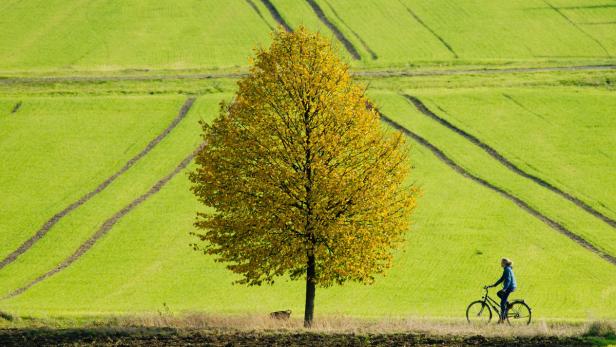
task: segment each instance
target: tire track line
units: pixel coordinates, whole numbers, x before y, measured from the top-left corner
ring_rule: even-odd
[[[358,33],[351,28],[351,26],[346,23],[338,14],[334,7],[331,5],[329,1],[325,0],[324,1],[330,9],[339,22],[341,22],[356,38],[362,45],[370,55],[373,60],[379,59],[378,58],[378,56],[369,46]]]
[[[616,220],[613,219],[603,214],[585,202],[571,194],[564,191],[539,177],[525,171],[517,166],[492,147],[485,143],[475,136],[457,127],[448,121],[440,117],[429,109],[416,97],[404,94],[403,96],[415,106],[421,113],[460,135],[475,145],[479,147],[485,152],[511,171],[555,193],[576,205],[595,217],[616,229]]]
[[[558,8],[563,9],[596,9],[611,8],[615,8],[616,6],[616,4],[605,4],[603,5],[597,5],[577,6],[561,6]]]
[[[543,2],[563,18],[580,32],[592,40],[603,50],[607,57],[611,58],[610,54],[604,45],[597,39],[578,25],[577,23],[572,20],[566,15],[562,12],[560,8],[554,6],[549,2],[545,0]]]
[[[457,54],[453,49],[450,44],[445,41],[443,37],[442,37],[437,33],[422,20],[414,11],[399,0],[400,3],[415,20],[427,30],[445,46],[448,50],[456,59],[460,57]]]
[[[415,141],[429,150],[439,159],[459,174],[499,194],[505,198],[513,202],[523,210],[541,221],[556,231],[562,234],[587,250],[596,254],[611,264],[616,266],[616,257],[604,252],[580,236],[574,233],[554,220],[544,215],[524,201],[516,196],[471,173],[462,167],[450,158],[442,151],[434,145],[422,137],[397,123],[379,112],[382,120],[411,138]]]
[[[508,94],[502,93],[502,96],[509,100],[525,111],[538,117],[542,119],[548,123],[552,123],[549,121],[539,113],[529,108],[528,108],[523,104],[517,100],[512,96]]]
[[[14,297],[23,293],[33,286],[58,273],[65,269],[75,262],[95,245],[95,243],[109,232],[118,221],[146,200],[158,192],[174,177],[185,168],[187,167],[194,157],[204,146],[204,143],[180,162],[172,172],[162,178],[157,182],[146,192],[115,213],[102,224],[95,233],[91,235],[89,239],[79,246],[72,255],[68,257],[52,269],[30,282],[26,285],[17,289],[1,298],[2,300]]]
[[[14,106],[11,111],[12,114],[17,112],[21,107],[22,105],[22,101],[18,101],[20,102],[17,102]]]
[[[246,0],[246,1],[248,4],[257,14],[270,29],[270,30],[274,30],[274,29],[265,18],[259,9],[256,5],[252,0]]]
[[[352,43],[346,37],[325,15],[321,7],[317,4],[315,0],[305,0],[309,4],[316,15],[323,24],[331,30],[336,37],[343,45],[352,58],[356,60],[361,60],[361,57],[359,53]]]
[[[276,7],[272,4],[270,0],[260,0],[263,4],[268,10],[273,18],[288,32],[294,31],[292,29],[280,14]]]
[[[168,135],[180,122],[184,118],[191,108],[195,100],[195,97],[189,97],[182,106],[178,114],[164,131],[155,138],[149,142],[147,146],[139,153],[126,162],[122,168],[106,179],[93,190],[84,195],[78,200],[72,203],[61,211],[55,214],[52,218],[45,222],[41,228],[31,237],[22,244],[14,251],[4,258],[0,263],[0,269],[15,261],[18,257],[24,253],[49,232],[52,227],[68,214],[82,205],[105,189],[120,176],[128,170],[138,161],[146,155]]]

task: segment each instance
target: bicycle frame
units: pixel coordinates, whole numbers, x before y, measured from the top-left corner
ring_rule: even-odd
[[[483,302],[488,305],[491,309],[495,311],[498,317],[501,317],[500,307],[500,303],[495,300],[491,297],[489,295],[488,290],[486,287],[485,292],[483,298]]]

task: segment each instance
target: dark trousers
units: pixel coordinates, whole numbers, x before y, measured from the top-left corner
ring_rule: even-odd
[[[501,299],[500,305],[501,309],[501,317],[499,317],[503,320],[506,319],[507,315],[507,304],[508,304],[507,300],[512,290],[501,290],[497,292],[497,296]]]

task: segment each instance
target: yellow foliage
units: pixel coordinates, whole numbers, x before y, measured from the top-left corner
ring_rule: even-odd
[[[240,283],[255,285],[274,282],[275,277],[287,274],[295,279],[306,275],[309,258],[314,259],[315,268],[314,283],[325,286],[350,280],[371,284],[375,276],[391,266],[392,251],[400,246],[409,227],[410,214],[415,205],[416,189],[403,184],[409,172],[408,152],[402,134],[382,127],[377,113],[366,97],[364,88],[351,80],[347,66],[336,56],[329,41],[300,27],[296,32],[276,31],[270,48],[257,50],[249,75],[238,82],[238,92],[230,103],[221,105],[220,116],[210,125],[202,123],[205,145],[196,158],[197,169],[191,173],[192,190],[202,203],[214,209],[214,213],[199,213],[196,225],[200,231],[197,235],[202,242],[197,247],[227,263],[229,269],[244,276]]]

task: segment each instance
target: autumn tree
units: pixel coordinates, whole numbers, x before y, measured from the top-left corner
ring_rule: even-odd
[[[201,241],[194,247],[216,257],[218,261],[227,263],[228,269],[242,276],[238,283],[254,285],[273,282],[277,276],[289,275],[291,279],[306,278],[305,325],[310,326],[313,320],[315,288],[352,281],[370,283],[391,265],[393,250],[399,247],[409,226],[409,216],[415,204],[415,188],[403,184],[409,173],[408,152],[402,134],[386,128],[380,122],[378,114],[365,95],[365,88],[352,81],[346,64],[339,59],[329,40],[301,28],[294,32],[276,31],[269,49],[258,49],[248,75],[238,82],[238,91],[230,103],[221,105],[220,115],[212,124],[202,123],[205,146],[196,156],[197,169],[191,173],[192,190],[201,202],[212,209],[198,214],[195,224],[199,231],[195,234]]]

